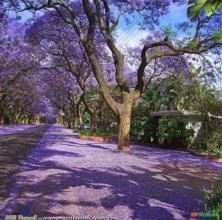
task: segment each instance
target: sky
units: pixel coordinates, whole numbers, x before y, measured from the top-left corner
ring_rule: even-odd
[[[140,30],[138,26],[137,27],[138,20],[136,19],[135,18],[134,22],[129,25],[127,25],[123,18],[120,22],[119,27],[117,31],[118,39],[117,43],[120,48],[124,50],[124,48],[132,47],[139,44],[138,43],[138,42],[143,39],[149,34],[149,30]],[[178,6],[174,5],[172,5],[169,10],[169,13],[166,15],[161,17],[160,22],[160,27],[172,26],[181,22],[187,21],[187,5]]]

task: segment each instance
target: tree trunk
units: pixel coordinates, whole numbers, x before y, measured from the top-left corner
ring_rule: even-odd
[[[3,112],[0,106],[0,124],[3,124],[4,120],[3,119]]]
[[[68,124],[68,128],[71,129],[72,128],[71,121],[68,121],[67,124]]]
[[[125,151],[129,150],[130,138],[130,133],[131,121],[131,117],[132,107],[125,107],[127,108],[122,108],[124,109],[120,112],[119,119],[119,123],[118,140],[118,150],[122,150]]]
[[[80,127],[83,127],[83,123],[82,114],[83,113],[79,112],[78,117],[78,123]]]
[[[97,117],[96,113],[93,113],[89,116],[91,117],[90,120],[90,127],[92,131],[96,131],[97,127]]]
[[[83,115],[82,112],[80,110],[79,106],[77,106],[75,114],[75,127],[76,127],[80,126],[79,127],[82,131],[83,127],[83,117],[82,119]]]
[[[140,96],[140,92],[139,91],[135,91],[132,93],[123,92],[123,102],[120,107],[119,105],[118,112],[119,125],[118,138],[118,150],[122,150],[125,151],[129,150],[130,138],[131,119],[132,110],[133,106],[136,101]]]
[[[158,135],[159,121],[161,117],[154,117],[153,120],[152,126],[151,130],[152,128],[152,133],[153,141],[151,142],[158,143]]]

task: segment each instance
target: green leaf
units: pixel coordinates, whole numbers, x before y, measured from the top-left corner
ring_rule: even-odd
[[[195,18],[199,17],[200,14],[202,9],[203,9],[204,5],[206,2],[206,0],[191,0],[193,1],[188,1],[188,5],[189,5],[187,12],[188,18],[193,19],[197,19]]]
[[[207,16],[211,16],[214,10],[213,7],[213,5],[209,4],[207,4],[205,8],[205,9]]]
[[[213,37],[214,40],[217,41],[221,41],[222,39],[222,32],[216,32]]]
[[[188,45],[188,48],[195,49],[193,48],[197,48],[198,44],[198,41],[197,41],[193,39],[193,41],[192,39]]]
[[[171,37],[175,36],[175,33],[172,27],[173,26],[167,26],[163,28],[163,31],[166,36],[170,38]]]
[[[187,12],[188,17],[192,20],[193,20],[197,19],[200,15],[201,11],[204,10],[207,16],[210,16],[218,10],[222,8],[222,1],[220,0],[189,0],[188,3],[189,6]]]

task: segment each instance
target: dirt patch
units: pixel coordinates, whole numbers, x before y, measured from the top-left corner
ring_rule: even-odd
[[[87,140],[99,142],[107,142],[105,143],[109,142],[112,142],[113,140],[113,138],[109,137],[105,137],[91,136],[87,136],[81,135],[80,134],[79,139],[83,140]]]
[[[200,153],[189,150],[188,152],[189,152],[194,155],[197,156],[205,158],[212,160],[216,162],[222,163],[222,157],[217,156],[213,155],[209,155],[205,153]]]

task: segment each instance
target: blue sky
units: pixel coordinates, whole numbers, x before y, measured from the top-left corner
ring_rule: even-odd
[[[180,22],[187,21],[187,4],[179,6],[175,5],[171,5],[169,9],[169,13],[168,14],[161,17],[160,20],[160,26],[174,25]],[[119,28],[123,28],[124,30],[128,26],[125,21],[123,17],[120,21],[120,23]],[[134,24],[138,23],[140,18],[139,16],[134,16],[133,21]]]
[[[118,46],[123,50],[129,47],[132,47],[136,45],[140,42],[140,40],[145,38],[149,34],[149,30],[140,30],[138,26],[136,25],[139,23],[139,19],[141,19],[137,16],[133,19],[132,23],[127,25],[124,18],[121,19],[118,28],[117,32],[118,36],[117,41]],[[164,28],[163,27],[171,25],[172,26],[182,22],[187,21],[187,4],[180,6],[172,5],[169,10],[169,13],[166,15],[161,17],[160,20],[160,27]]]
[[[182,22],[187,20],[187,6],[186,4],[181,6],[172,5],[170,8],[170,12],[166,15],[162,17],[161,17],[160,21],[161,25],[165,26],[170,25],[174,25],[178,23],[178,22]]]

